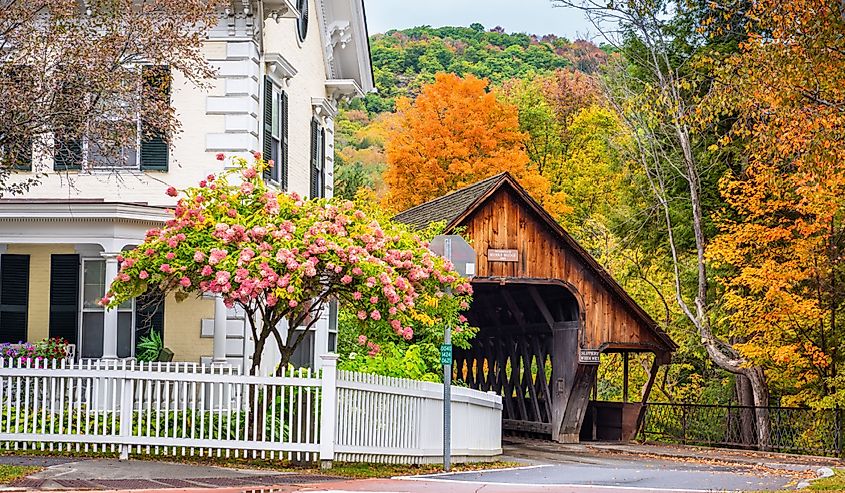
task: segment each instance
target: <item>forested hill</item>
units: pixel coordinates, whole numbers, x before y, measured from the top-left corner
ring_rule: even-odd
[[[402,30],[393,30],[371,36],[371,48],[375,79],[378,93],[367,96],[366,107],[372,114],[391,110],[396,96],[413,95],[422,84],[433,82],[436,72],[451,72],[459,75],[472,74],[496,84],[515,78],[521,79],[569,67],[585,72],[593,72],[608,56],[602,49],[587,41],[572,41],[552,35],[539,36],[520,33],[507,34],[500,26],[488,30],[476,22],[468,27],[433,27],[425,26]]]
[[[384,117],[395,109],[395,98],[403,96],[415,97],[423,85],[432,83],[437,72],[451,72],[462,76],[470,74],[490,80],[493,85],[500,85],[515,80],[533,80],[563,68],[592,74],[607,59],[608,53],[587,40],[572,41],[552,35],[539,36],[521,33],[507,33],[500,27],[488,29],[477,23],[467,27],[433,27],[425,26],[402,30],[393,30],[371,36],[371,51],[377,92],[355,101],[342,112],[337,122],[335,181],[335,194],[351,199],[362,187],[382,192],[382,174],[385,168],[383,145],[385,136]]]

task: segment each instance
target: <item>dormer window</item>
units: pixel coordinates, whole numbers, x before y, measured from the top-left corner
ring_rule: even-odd
[[[299,12],[299,16],[297,20],[297,33],[300,41],[304,41],[307,35],[308,27],[309,5],[309,0],[298,0],[296,5]]]

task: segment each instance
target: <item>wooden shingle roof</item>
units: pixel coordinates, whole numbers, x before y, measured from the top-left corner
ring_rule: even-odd
[[[401,212],[393,218],[397,221],[409,225],[416,229],[426,228],[430,223],[445,221],[448,226],[456,219],[461,216],[480,198],[485,196],[492,190],[498,187],[501,181],[510,175],[506,173],[500,173],[463,188]]]

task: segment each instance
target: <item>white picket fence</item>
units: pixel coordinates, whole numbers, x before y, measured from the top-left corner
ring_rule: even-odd
[[[336,435],[335,459],[349,462],[381,462],[414,464],[442,462],[443,426],[443,385],[436,383],[387,377],[376,375],[339,371],[337,384],[338,416]],[[453,387],[451,392],[452,400],[452,455],[455,462],[487,460],[501,454],[501,396],[466,388]]]
[[[140,363],[128,361],[86,361],[82,363],[0,360],[0,446],[8,449],[119,453],[124,458],[131,454],[268,458],[310,462],[321,460],[419,463],[440,461],[442,437],[442,384],[335,371],[335,355],[326,355],[319,376],[304,368],[278,376],[243,376],[236,368],[177,363]],[[501,453],[501,397],[469,389],[453,388],[453,454],[456,460],[485,460]]]

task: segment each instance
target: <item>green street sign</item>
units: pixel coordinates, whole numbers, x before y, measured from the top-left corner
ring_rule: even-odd
[[[452,344],[442,344],[440,348],[441,364],[444,365],[448,365],[452,364],[453,357],[452,354]]]

